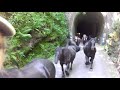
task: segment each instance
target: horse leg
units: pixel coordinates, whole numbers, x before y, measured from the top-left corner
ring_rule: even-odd
[[[85,64],[87,65],[91,64],[89,62],[89,57],[85,56],[86,60]]]
[[[63,64],[60,63],[62,70],[62,76],[64,79],[65,75],[63,65]]]
[[[94,58],[92,57],[90,60],[91,64],[90,69],[93,69],[93,62]]]
[[[67,67],[65,71],[66,75],[69,76],[69,64],[68,62]]]
[[[72,70],[72,67],[73,61],[71,61],[71,65],[70,70]]]

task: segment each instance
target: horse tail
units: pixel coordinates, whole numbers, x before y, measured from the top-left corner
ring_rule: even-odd
[[[50,73],[46,67],[44,65],[43,67],[45,71],[45,76],[46,78],[50,78]]]

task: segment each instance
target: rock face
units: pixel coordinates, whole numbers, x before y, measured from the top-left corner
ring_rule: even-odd
[[[93,21],[91,20],[95,19],[94,22],[95,20],[94,24],[95,22],[97,26],[96,25],[97,29],[96,27],[96,32],[99,32],[95,35],[98,37],[99,41],[99,43],[102,43],[102,39],[104,35],[105,32],[107,37],[107,34],[111,32],[112,30],[112,26],[114,21],[118,19],[120,20],[120,13],[118,12],[85,12],[87,13],[89,18],[88,17],[88,21]],[[81,17],[82,18],[80,14],[80,12],[65,12],[66,18],[67,18],[68,26],[70,32],[70,36],[73,36],[74,38],[76,31],[76,27],[77,23],[75,22],[78,22],[79,20],[79,22],[83,20],[77,17]],[[86,31],[89,32],[91,31]],[[91,32],[93,32],[92,30]]]

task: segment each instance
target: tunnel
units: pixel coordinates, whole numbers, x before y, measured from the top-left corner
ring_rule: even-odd
[[[85,12],[87,13],[83,14],[78,13],[75,18],[73,24],[73,28],[74,32],[73,30],[74,36],[78,33],[80,33],[80,38],[82,38],[83,34],[86,34],[87,36],[96,37],[100,39],[101,35],[102,36],[104,25],[104,18],[101,12]]]

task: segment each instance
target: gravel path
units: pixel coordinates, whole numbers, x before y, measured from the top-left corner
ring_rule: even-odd
[[[69,76],[65,78],[119,78],[120,76],[117,70],[114,66],[112,62],[110,61],[108,56],[103,50],[101,46],[97,45],[96,46],[97,50],[96,55],[94,61],[93,68],[92,72],[89,68],[90,67],[86,67],[85,64],[85,57],[82,47],[83,49],[83,45],[80,45],[81,49],[76,55],[73,65],[73,70],[71,71]],[[56,78],[61,78],[62,74],[61,67],[59,63],[57,64],[55,64],[56,70]],[[65,65],[64,68],[66,67]]]

